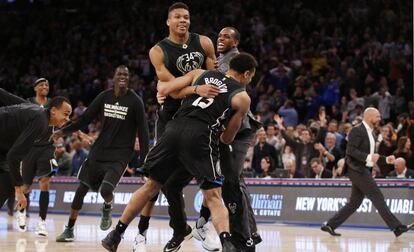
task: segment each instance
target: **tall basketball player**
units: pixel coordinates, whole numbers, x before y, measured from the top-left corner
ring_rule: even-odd
[[[159,42],[150,50],[149,55],[151,62],[155,69],[158,79],[162,81],[168,81],[185,74],[194,69],[202,68],[205,69],[215,69],[215,55],[213,43],[208,37],[189,32],[190,22],[190,15],[188,6],[180,1],[171,5],[168,10],[167,25],[169,29],[169,36]],[[176,171],[163,186],[163,192],[167,198],[169,203],[170,225],[174,230],[173,237],[165,246],[164,251],[170,252],[179,250],[184,239],[191,239],[191,227],[186,224],[186,215],[184,211],[184,204],[182,188],[192,180],[193,176],[183,169],[178,169],[179,164],[170,164],[164,164]],[[181,102],[180,98],[192,93],[193,89],[189,87],[167,97],[158,96],[159,102],[163,103],[157,112],[158,117],[156,124],[156,140],[158,141],[163,134],[167,123],[177,111]],[[152,209],[158,196],[157,194],[145,207],[142,211],[138,227],[140,233],[136,236],[134,247],[135,251],[145,251],[145,237],[149,224]],[[218,94],[218,89],[211,85],[204,85],[199,87],[198,92],[201,96],[212,98]]]

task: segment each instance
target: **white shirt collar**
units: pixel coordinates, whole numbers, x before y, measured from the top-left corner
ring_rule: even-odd
[[[362,121],[363,124],[367,130],[367,131],[371,133],[373,130],[365,121]]]
[[[404,178],[407,170],[407,168],[405,168],[402,172],[402,173],[396,175],[399,176],[404,176]]]

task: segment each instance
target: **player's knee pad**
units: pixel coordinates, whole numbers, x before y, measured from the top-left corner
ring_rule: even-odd
[[[100,189],[100,193],[103,199],[107,202],[108,202],[112,201],[114,188],[111,184],[107,183],[103,182]]]

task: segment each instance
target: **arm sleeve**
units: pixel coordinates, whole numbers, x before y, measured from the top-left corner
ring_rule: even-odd
[[[298,143],[294,140],[289,137],[286,133],[285,130],[283,130],[281,131],[282,135],[282,136],[285,140],[287,145],[288,145],[293,148],[293,149],[298,148],[299,143]]]
[[[136,110],[137,115],[136,116],[137,123],[138,127],[137,130],[137,134],[139,139],[140,147],[140,165],[142,165],[145,159],[148,152],[149,146],[148,148],[149,142],[149,133],[147,119],[146,121],[144,106],[142,101],[141,98],[138,98],[138,106]]]
[[[28,103],[28,101],[22,98],[12,94],[1,88],[0,89],[0,106],[7,106],[24,103]]]
[[[346,153],[347,157],[348,155],[355,159],[365,163],[367,160],[368,153],[365,153],[360,150],[360,145],[362,140],[363,142],[363,137],[361,137],[358,131],[358,128],[353,128],[350,132],[348,138],[348,144],[346,149]],[[365,140],[368,141],[368,139]]]
[[[36,117],[26,128],[20,135],[15,142],[7,154],[7,159],[9,166],[11,176],[13,180],[13,184],[16,186],[21,186],[23,183],[23,181],[20,170],[20,164],[25,156],[29,151],[33,145],[34,141],[46,130],[45,126],[47,123],[44,118]]]
[[[76,131],[88,125],[99,113],[101,111],[104,98],[105,92],[102,92],[96,97],[81,116],[74,122],[73,122],[69,125],[63,128],[62,131],[66,135]]]

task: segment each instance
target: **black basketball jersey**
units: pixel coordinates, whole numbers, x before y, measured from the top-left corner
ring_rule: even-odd
[[[166,38],[161,41],[157,44],[163,51],[164,55],[164,63],[166,67],[169,71],[174,77],[178,77],[182,76],[191,71],[195,69],[206,69],[206,54],[200,43],[200,36],[195,33],[190,33],[188,41],[186,44],[177,44]],[[167,97],[165,101],[163,106],[165,111],[169,111],[176,112],[180,105],[180,100],[176,100],[171,98],[172,97]]]
[[[224,74],[217,71],[206,71],[195,81],[194,85],[199,85],[208,84],[217,86],[220,90],[219,95],[214,98],[205,98],[195,94],[190,95],[183,99],[182,104],[175,116],[175,118],[180,118],[184,117],[197,119],[204,122],[213,128],[219,128],[225,119],[230,115],[231,105],[231,100],[234,95],[240,92],[245,91],[245,87],[232,78],[227,76]]]

